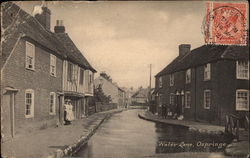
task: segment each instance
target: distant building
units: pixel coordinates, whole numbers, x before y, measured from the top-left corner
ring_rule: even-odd
[[[149,93],[148,89],[146,89],[140,88],[139,90],[134,93],[131,97],[132,105],[147,105],[148,99],[148,91]]]
[[[121,108],[125,107],[126,103],[125,95],[125,91],[121,89],[118,85],[111,82],[111,80],[107,80],[107,79],[101,76],[98,76],[94,81],[95,88],[100,86],[102,88],[103,92],[106,96],[110,96],[110,103],[113,103],[117,105],[117,108]]]
[[[230,46],[208,45],[204,45],[195,49],[190,52],[190,45],[186,44],[179,45],[179,56],[177,57],[161,71],[155,76],[156,80],[155,85],[155,91],[157,106],[157,111],[159,115],[172,117],[176,113],[178,116],[183,115],[185,119],[201,120],[223,125],[225,121],[225,115],[230,114],[235,114],[240,116],[249,115],[249,46]]]
[[[93,95],[93,76],[96,71],[94,70],[64,31],[66,29],[62,25],[62,21],[58,21],[55,29],[55,33],[50,30],[50,21],[51,11],[46,7],[42,7],[43,13],[31,16],[14,3],[10,2],[2,3],[2,45],[1,68],[1,127],[2,138],[6,140],[15,136],[16,134],[35,129],[40,129],[49,126],[54,126],[59,123],[63,124],[64,102],[64,98],[71,98],[73,102],[74,110],[76,118],[80,117],[80,111],[86,115],[87,98]]]

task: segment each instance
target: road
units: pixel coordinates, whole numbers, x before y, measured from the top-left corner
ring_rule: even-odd
[[[190,133],[187,129],[183,128],[168,126],[147,121],[138,118],[138,112],[143,111],[138,109],[134,109],[132,110],[128,110],[121,113],[114,114],[111,118],[105,121],[95,134],[90,140],[88,144],[81,149],[74,157],[89,158],[128,158],[151,157],[195,157],[224,158],[223,149],[226,142],[223,137],[214,137],[195,134]],[[204,143],[210,143],[210,147],[204,147],[207,145]]]

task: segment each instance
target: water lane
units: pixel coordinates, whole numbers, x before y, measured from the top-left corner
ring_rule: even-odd
[[[210,147],[209,148],[199,147],[195,144],[198,141],[205,143],[206,142],[214,142],[213,138],[208,137],[204,138],[204,136],[195,134],[190,134],[187,129],[183,128],[179,128],[151,122],[143,120],[138,118],[138,112],[143,110],[134,109],[115,114],[109,119],[105,121],[95,134],[90,140],[88,144],[79,151],[75,156],[85,158],[128,158],[143,157],[151,155],[162,155],[162,153],[176,153],[185,151],[196,152],[196,150],[201,151],[217,151]],[[216,140],[217,142],[222,143],[222,140]],[[214,148],[218,150],[218,147]]]

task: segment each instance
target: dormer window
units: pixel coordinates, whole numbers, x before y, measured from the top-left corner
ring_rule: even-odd
[[[174,74],[170,74],[170,86],[173,86],[174,84]]]
[[[25,65],[26,69],[34,70],[35,68],[35,46],[31,43],[26,41],[26,60]]]
[[[163,87],[162,86],[162,77],[160,75],[159,80],[159,88]]]

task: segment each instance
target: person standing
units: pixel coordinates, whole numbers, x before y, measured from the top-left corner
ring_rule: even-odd
[[[70,108],[68,102],[69,104],[69,99],[67,99],[65,100],[64,109],[64,119],[65,125],[68,125],[72,122],[70,122],[69,114],[69,110]]]
[[[75,118],[74,119],[73,106],[72,104],[69,100],[69,105],[68,103],[69,109],[69,120],[71,124],[71,120],[72,122]]]

